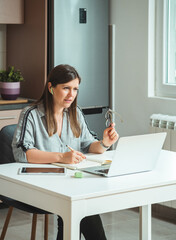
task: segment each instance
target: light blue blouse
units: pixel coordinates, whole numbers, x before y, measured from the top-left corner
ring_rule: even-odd
[[[63,123],[62,127],[61,138],[57,133],[50,137],[47,132],[46,127],[45,113],[43,104],[38,104],[40,105],[27,107],[23,109],[20,116],[18,125],[13,139],[12,146],[14,157],[17,162],[27,162],[26,153],[27,149],[38,149],[43,151],[54,152],[66,152],[70,150],[65,146],[68,145],[74,149],[80,151],[84,153],[88,152],[89,147],[92,142],[97,141],[95,137],[91,133],[86,122],[83,114],[77,106],[77,114],[78,120],[80,124],[81,130],[81,134],[79,138],[76,138],[73,134],[71,129],[67,111],[64,112],[63,119]]]

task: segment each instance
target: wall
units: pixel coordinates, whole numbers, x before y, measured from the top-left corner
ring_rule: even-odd
[[[6,25],[4,24],[0,24],[0,70],[3,69],[7,68],[6,67]]]
[[[149,118],[152,113],[161,113],[165,114],[176,115],[176,100],[172,100],[156,98],[148,98],[148,0],[110,0],[110,7],[111,11],[110,16],[110,22],[116,26],[115,43],[115,100],[114,98],[115,108],[123,117],[124,123],[120,123],[119,119],[116,120],[116,128],[121,136],[148,133],[149,129]]]

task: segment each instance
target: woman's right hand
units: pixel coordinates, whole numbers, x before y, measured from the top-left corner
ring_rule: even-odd
[[[70,151],[68,152],[62,153],[62,160],[61,158],[59,162],[70,164],[76,164],[82,161],[86,158],[85,155],[78,151],[72,150],[74,151]]]

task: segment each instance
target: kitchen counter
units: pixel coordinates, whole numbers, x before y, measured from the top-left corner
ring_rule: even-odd
[[[32,99],[20,99],[8,101],[2,100],[0,98],[0,111],[9,110],[23,109],[25,107],[29,105],[33,102],[35,101]]]

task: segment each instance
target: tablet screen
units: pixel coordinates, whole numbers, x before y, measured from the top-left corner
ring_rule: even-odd
[[[65,174],[65,168],[54,168],[38,167],[22,167],[19,172],[21,174],[43,174],[41,173],[48,174]]]

